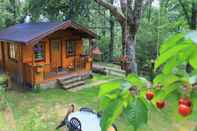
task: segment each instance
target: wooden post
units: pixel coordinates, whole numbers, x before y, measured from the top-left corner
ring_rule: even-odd
[[[93,50],[94,40],[90,38],[89,39],[89,56],[92,57],[93,57]]]
[[[90,68],[92,69],[93,65],[93,48],[95,41],[93,39],[89,38],[89,56],[92,60],[90,64]]]
[[[35,72],[34,68],[35,64],[35,57],[34,50],[34,46],[32,46],[32,53],[31,51],[32,55],[32,66],[30,67],[32,72],[33,73],[31,73],[33,78],[32,79],[33,86],[35,83]]]
[[[1,42],[1,49],[0,49],[2,52],[1,56],[2,54],[2,70],[5,71],[6,70],[5,67],[5,47],[4,42]]]

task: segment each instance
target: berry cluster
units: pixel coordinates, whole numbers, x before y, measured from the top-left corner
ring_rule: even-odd
[[[191,107],[192,103],[190,99],[188,98],[190,97],[182,98],[182,96],[179,100],[179,106],[178,111],[181,116],[185,117],[191,114],[192,110]],[[166,103],[164,100],[160,100],[156,102],[156,105],[158,109],[163,109],[165,107]],[[146,94],[146,99],[150,101],[154,98],[155,95],[154,92],[150,91],[149,90]]]

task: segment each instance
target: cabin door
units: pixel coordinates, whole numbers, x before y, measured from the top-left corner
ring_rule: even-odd
[[[62,64],[61,59],[61,40],[51,40],[50,46],[51,50],[50,48],[51,52],[51,57],[50,55],[51,59],[51,65],[52,71],[58,71],[58,68],[61,68]]]

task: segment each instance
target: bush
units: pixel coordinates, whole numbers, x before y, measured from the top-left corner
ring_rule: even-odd
[[[0,110],[4,110],[5,109],[7,104],[6,103],[5,90],[8,85],[8,77],[5,75],[0,75]]]

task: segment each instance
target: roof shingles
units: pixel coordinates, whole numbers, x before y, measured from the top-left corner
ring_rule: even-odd
[[[51,34],[52,33],[61,29],[66,29],[70,27],[75,29],[79,28],[80,32],[82,29],[82,31],[90,36],[90,37],[95,38],[96,36],[96,34],[85,28],[72,22],[72,21],[69,20],[65,22],[56,22],[38,23],[31,23],[17,24],[1,31],[0,32],[0,41],[11,41],[16,42],[23,43],[27,44],[32,42],[35,39],[39,40]],[[74,28],[75,27],[77,28]]]

